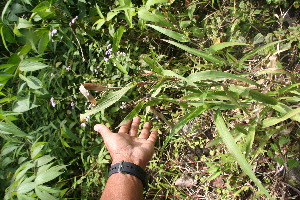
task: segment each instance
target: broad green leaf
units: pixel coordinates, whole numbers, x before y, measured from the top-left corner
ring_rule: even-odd
[[[138,15],[139,19],[141,19],[145,21],[150,21],[158,24],[164,26],[168,26],[168,27],[172,26],[171,24],[166,18],[163,14],[156,12],[158,13],[153,13],[148,11],[145,7],[141,7],[138,11]]]
[[[218,43],[213,45],[209,47],[209,51],[211,51],[212,53],[216,53],[215,52],[223,49],[227,47],[241,45],[248,45],[244,43],[234,42],[224,42],[222,43]]]
[[[238,146],[235,142],[233,137],[228,130],[222,117],[220,111],[217,111],[216,115],[215,116],[215,124],[219,133],[224,143],[229,151],[234,157],[240,166],[243,171],[247,174],[260,190],[270,199],[275,199],[271,197],[271,196],[261,183],[260,181],[255,175],[252,169],[252,168],[245,158],[245,157],[240,150]]]
[[[39,54],[43,54],[47,47],[50,40],[49,37],[49,31],[46,31],[41,37],[38,44],[38,52]]]
[[[190,74],[187,78],[189,80],[193,82],[196,82],[204,80],[210,80],[217,81],[229,79],[233,79],[241,81],[248,83],[252,85],[255,85],[260,87],[260,85],[255,82],[241,76],[224,72],[218,71],[200,71],[202,72],[198,72]]]
[[[56,158],[54,157],[49,156],[51,155],[47,155],[40,157],[36,159],[35,158],[35,163],[37,163],[37,167],[40,167],[44,165],[49,163],[50,162],[54,159]]]
[[[169,2],[169,0],[148,0],[146,4],[146,6],[150,6],[149,7],[156,4],[164,4]]]
[[[47,142],[37,142],[33,144],[30,151],[31,151],[31,159],[35,159],[43,155],[41,154],[40,153],[42,149],[46,143]]]
[[[45,191],[41,191],[40,189],[36,188],[35,187],[35,191],[36,195],[40,198],[38,199],[45,200],[57,200],[57,198],[56,198],[47,192]]]
[[[160,32],[161,33],[166,35],[173,39],[174,39],[180,42],[188,42],[189,40],[190,39],[186,36],[177,32],[167,29],[157,26],[148,24],[146,25]]]
[[[40,62],[36,61],[29,61],[25,60],[21,62],[19,66],[19,69],[22,71],[26,72],[30,71],[34,71],[49,67],[49,66]]]
[[[16,28],[19,29],[26,28],[30,28],[34,25],[30,23],[30,22],[23,18],[19,18],[18,20],[18,24]]]
[[[284,115],[280,117],[273,117],[265,119],[262,124],[263,125],[262,127],[264,128],[272,126],[277,124],[287,119],[294,117],[294,116],[299,114],[300,112],[300,108],[296,108],[298,109],[294,109],[288,112]]]
[[[35,188],[35,184],[34,182],[30,182],[28,183],[22,183],[18,186],[17,193],[20,194],[27,193]]]
[[[183,45],[179,43],[173,41],[167,40],[163,40],[166,41],[168,43],[173,45],[186,51],[187,52],[200,57],[206,60],[216,64],[219,65],[223,65],[227,62],[225,60],[217,56],[212,55],[210,52],[202,51],[201,51],[197,49],[191,48],[185,45]]]
[[[19,180],[24,177],[25,178],[24,176],[28,170],[34,167],[34,165],[31,161],[27,161],[29,162],[26,162],[19,167],[15,173],[15,180]]]
[[[61,192],[60,190],[54,189],[53,188],[42,185],[38,185],[37,187],[36,185],[36,188],[42,191],[48,192],[49,193],[53,193],[53,194]]]
[[[0,69],[4,69],[9,68],[14,66],[14,64],[2,64],[1,66],[0,64]]]
[[[122,89],[115,92],[113,92],[106,96],[99,102],[97,106],[96,106],[90,110],[86,110],[86,112],[85,113],[80,115],[80,119],[82,120],[89,116],[93,115],[103,110],[104,110],[115,103],[116,102],[123,96],[132,88],[137,84],[135,83],[131,83]]]
[[[24,97],[18,97],[16,101],[13,105],[12,110],[14,112],[21,112],[19,113],[25,112],[31,109],[30,104],[30,95],[28,95]]]
[[[16,126],[12,124],[9,124],[4,122],[0,122],[0,134],[7,134],[11,135],[9,134],[19,137],[26,137],[29,135],[27,134],[22,131]]]
[[[115,17],[115,16],[119,14],[119,12],[108,12],[106,19],[106,21],[109,21]]]
[[[125,28],[124,26],[120,26],[116,32],[114,34],[114,38],[112,48],[113,48],[113,52],[117,52],[118,50],[120,41],[124,32],[125,32]]]
[[[145,102],[140,102],[140,103],[136,105],[134,109],[128,114],[118,126],[119,127],[125,123],[129,121],[134,118],[134,117],[138,115],[138,114],[141,110],[145,104]]]
[[[42,88],[42,82],[37,78],[33,76],[28,76],[26,77],[21,74],[19,74],[19,77],[26,82],[29,87],[33,89],[37,89]]]
[[[0,83],[1,83],[8,80],[14,76],[11,74],[6,73],[2,72],[0,72]]]
[[[162,73],[164,76],[175,77],[184,81],[188,83],[188,85],[192,86],[197,88],[197,85],[188,79],[184,78],[186,77],[181,76],[170,70],[163,70]]]
[[[51,165],[45,165],[41,167],[37,170],[37,173],[35,181],[36,185],[41,185],[50,181],[56,178],[62,174],[64,172],[60,170],[67,168],[66,167],[65,165],[60,165],[54,166],[50,168],[49,168],[53,163],[49,164]]]
[[[276,105],[277,103],[276,99],[270,96],[248,88],[242,86],[230,85],[229,89],[234,92],[235,92],[244,97],[251,98],[260,102],[261,102],[272,105]]]
[[[284,41],[285,40],[281,40],[279,41],[273,42],[261,47],[259,47],[256,49],[248,53],[241,58],[239,62],[239,65],[242,66],[245,61],[249,58],[268,48],[275,45],[276,44],[277,44]]]
[[[24,194],[17,194],[18,199],[27,200],[36,200],[36,198],[31,197]]]
[[[177,124],[173,127],[171,132],[167,137],[165,140],[164,144],[161,149],[161,154],[162,154],[164,150],[167,146],[168,144],[175,134],[177,134],[183,127],[185,125],[191,120],[203,113],[203,112],[207,110],[208,109],[203,107],[199,107],[197,108],[196,108],[181,118]]]

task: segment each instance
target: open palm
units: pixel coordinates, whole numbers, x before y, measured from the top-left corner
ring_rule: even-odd
[[[114,133],[108,128],[104,125],[100,124],[95,125],[94,129],[102,135],[105,144],[112,158],[112,165],[120,162],[123,160],[127,162],[131,162],[142,167],[142,168],[146,168],[147,164],[151,158],[153,154],[154,150],[154,145],[156,141],[158,134],[157,130],[153,130],[150,134],[151,124],[152,123],[146,122],[143,127],[140,134],[138,134],[140,119],[139,117],[135,117],[134,119],[126,123],[120,127],[118,133]]]

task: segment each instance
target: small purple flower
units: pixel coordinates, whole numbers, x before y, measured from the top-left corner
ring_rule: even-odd
[[[105,53],[105,55],[111,55],[112,53],[112,49],[108,49]]]
[[[113,56],[113,55],[109,55],[109,59],[114,57]]]
[[[69,67],[68,65],[66,68],[67,71],[70,71],[71,69],[70,65]]]
[[[51,72],[50,77],[53,77],[55,75],[52,73]]]
[[[49,36],[53,37],[53,35],[55,35],[57,33],[57,29],[53,29],[49,34]]]
[[[70,105],[72,108],[73,109],[74,109],[74,105],[75,107],[74,102],[71,102]]]
[[[55,107],[56,104],[54,98],[52,96],[50,99],[51,106],[54,107]]]
[[[76,16],[76,17],[72,19],[69,23],[69,27],[70,26],[75,23],[76,19],[77,21],[78,16]]]
[[[104,57],[105,62],[108,62],[108,58]]]
[[[82,127],[86,127],[86,124],[85,123],[81,123],[80,127],[81,126]]]
[[[120,109],[126,109],[127,105],[126,106],[126,102],[122,102],[121,104],[122,104],[120,107]]]

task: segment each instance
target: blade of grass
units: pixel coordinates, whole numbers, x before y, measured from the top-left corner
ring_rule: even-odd
[[[187,52],[200,57],[208,61],[210,61],[218,65],[223,65],[227,62],[225,60],[217,56],[215,56],[208,52],[198,50],[198,49],[191,48],[185,45],[183,45],[179,43],[173,41],[167,40],[162,40],[164,41],[175,46],[184,50]]]
[[[261,183],[260,181],[255,175],[252,169],[252,168],[245,158],[245,157],[240,150],[238,146],[235,142],[233,136],[232,136],[227,128],[219,110],[216,114],[215,117],[215,123],[219,133],[222,138],[224,143],[231,154],[233,155],[243,171],[247,174],[256,185],[269,199],[273,199],[266,189],[265,188]]]
[[[285,40],[281,40],[279,41],[273,42],[266,45],[258,48],[248,53],[241,58],[239,62],[239,64],[241,67],[243,63],[249,58],[270,47],[275,45],[276,44],[277,44],[284,41]]]
[[[197,108],[196,108],[192,111],[187,114],[181,118],[179,122],[173,127],[171,132],[166,139],[163,146],[162,147],[160,151],[160,155],[161,155],[168,144],[174,135],[180,131],[183,127],[185,125],[191,120],[195,118],[196,117],[201,114],[209,108],[199,107]]]
[[[277,124],[287,119],[299,114],[300,112],[300,108],[296,108],[298,109],[294,109],[288,112],[284,115],[280,117],[273,117],[265,119],[262,124],[263,124],[262,127],[264,128],[272,126]]]
[[[241,81],[248,83],[252,85],[257,85],[255,86],[261,87],[260,85],[255,82],[241,76],[224,72],[218,71],[213,71],[207,70],[209,71],[203,71],[190,74],[187,78],[189,80],[193,82],[195,82],[205,80],[210,80],[217,81],[229,79],[233,79]]]
[[[177,32],[167,29],[157,26],[149,24],[146,25],[165,35],[169,36],[171,38],[176,40],[180,42],[188,42],[189,40],[190,39],[186,36]]]
[[[223,49],[227,47],[241,45],[246,45],[248,44],[237,42],[225,42],[221,43],[218,43],[213,45],[209,47],[209,51],[213,53],[215,53],[215,52]]]

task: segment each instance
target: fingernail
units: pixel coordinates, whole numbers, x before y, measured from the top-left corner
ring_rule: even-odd
[[[94,130],[98,132],[99,130],[99,128],[96,124],[94,127]]]

